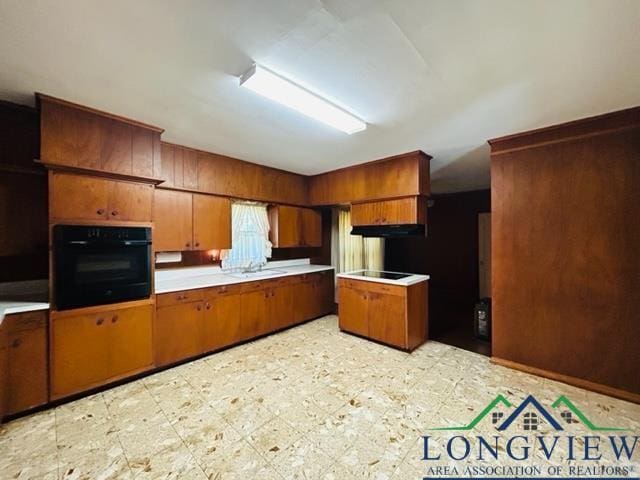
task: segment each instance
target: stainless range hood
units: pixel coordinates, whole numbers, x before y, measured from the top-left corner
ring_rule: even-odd
[[[409,237],[420,236],[424,237],[426,234],[426,226],[423,224],[398,224],[394,225],[378,225],[352,226],[351,235],[357,235],[365,237]]]

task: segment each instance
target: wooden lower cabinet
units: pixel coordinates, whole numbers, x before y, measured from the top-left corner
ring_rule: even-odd
[[[405,297],[391,294],[369,292],[367,295],[368,302],[367,311],[367,317],[369,329],[368,336],[376,340],[403,348],[405,348],[406,342],[406,333],[407,329],[404,321],[406,305]]]
[[[240,306],[239,304],[240,314],[241,339],[245,340],[259,336],[269,332],[270,330],[268,311],[270,289],[260,289],[242,294],[240,298]]]
[[[7,329],[6,344],[6,405],[6,414],[15,414],[45,404],[48,400],[47,349],[47,311],[37,311],[28,313],[8,315],[4,320]]]
[[[334,303],[333,270],[298,276],[282,277],[277,279],[163,294],[159,294],[156,299],[155,354],[156,366],[163,366],[255,338],[332,312]]]
[[[114,381],[120,378],[145,370],[153,365],[152,329],[153,325],[153,304],[149,301],[140,301],[116,306],[104,306],[58,312],[52,312],[50,337],[51,399],[57,399]]]
[[[414,349],[426,341],[428,329],[428,282],[421,282],[406,287],[369,281],[340,278],[338,294],[339,306],[339,323],[340,329],[409,351]]]
[[[156,309],[155,332],[155,360],[156,366],[162,366],[177,362],[183,359],[195,356],[203,352],[203,327],[205,311],[203,301],[160,307]]]
[[[206,296],[203,330],[204,351],[212,351],[237,343],[243,339],[243,335],[240,321],[241,315],[239,308],[241,301],[241,294],[226,294]]]

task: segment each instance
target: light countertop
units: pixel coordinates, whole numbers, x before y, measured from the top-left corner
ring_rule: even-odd
[[[409,276],[399,279],[388,279],[362,276],[357,274],[366,270],[357,270],[355,271],[341,273],[336,276],[339,278],[344,278],[362,281],[367,281],[402,286],[408,286],[425,281],[429,280],[430,276],[426,275],[405,273],[404,274]],[[389,273],[402,273],[404,272],[386,272]]]
[[[4,283],[0,283],[0,324],[3,320],[5,315],[41,310],[49,310],[49,303],[47,302],[48,290],[48,280],[36,280],[31,281]]]
[[[218,267],[199,267],[164,270],[156,270],[155,281],[155,293],[158,294],[195,289],[265,280],[294,275],[298,275],[329,270],[334,270],[332,266],[310,264],[308,259],[294,260],[269,262],[260,272],[244,276],[240,273],[228,273],[223,271]]]

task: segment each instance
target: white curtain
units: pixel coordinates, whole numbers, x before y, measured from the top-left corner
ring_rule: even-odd
[[[271,258],[272,245],[269,239],[269,223],[266,205],[243,202],[237,202],[232,204],[232,248],[221,253],[221,264],[223,269],[237,269],[266,264],[267,258]]]
[[[334,209],[333,214],[332,237],[332,263],[336,268],[336,273],[365,269],[374,270],[384,270],[384,239],[380,238],[366,238],[359,236],[350,234],[352,227],[351,222],[350,211],[345,209]]]

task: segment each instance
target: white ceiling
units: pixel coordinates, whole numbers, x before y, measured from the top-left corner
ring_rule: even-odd
[[[130,117],[166,128],[163,139],[309,175],[421,148],[432,156],[432,186],[436,192],[468,190],[489,186],[488,138],[633,106],[640,105],[640,0],[467,0],[230,0],[226,1],[124,0],[0,0],[0,99],[32,104],[34,90]],[[239,88],[236,76],[247,70],[254,60],[333,100],[369,123],[367,131],[348,136]]]

